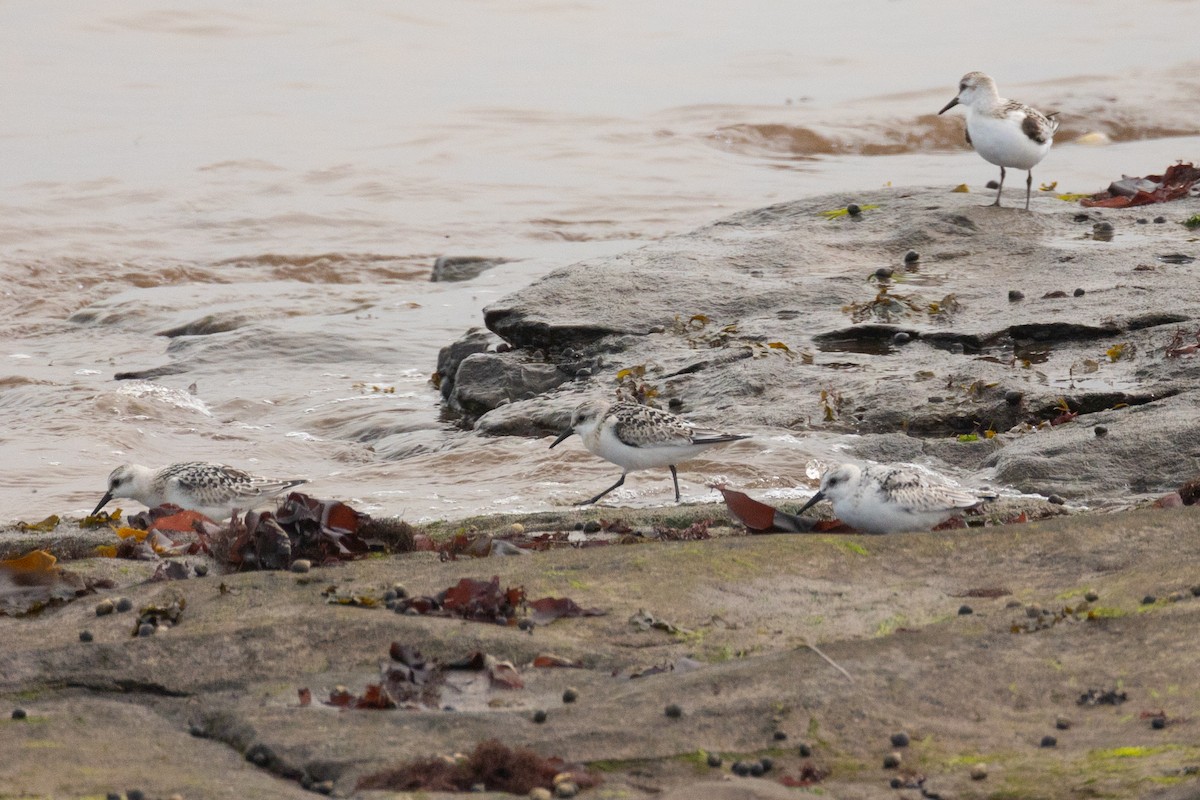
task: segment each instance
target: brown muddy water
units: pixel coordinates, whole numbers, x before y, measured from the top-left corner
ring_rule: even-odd
[[[308,476],[313,493],[344,498],[365,511],[419,519],[544,508],[584,497],[616,478],[616,469],[575,449],[547,451],[548,440],[482,439],[443,420],[430,379],[438,349],[481,321],[480,308],[559,266],[620,252],[740,210],[812,194],[910,184],[982,187],[994,171],[961,144],[961,120],[935,116],[966,70],[987,70],[1009,96],[1064,113],[1059,142],[1034,175],[1067,191],[1098,191],[1122,173],[1145,174],[1200,151],[1195,59],[1178,48],[1178,32],[1200,29],[1200,4],[1167,0],[952,5],[924,0],[855,6],[813,2],[527,2],[192,2],[188,11],[162,2],[52,3],[18,0],[0,6],[0,145],[0,298],[0,521],[91,511],[113,466],[127,460],[153,465],[192,459],[218,460],[278,477]],[[703,484],[721,476],[769,498],[810,484],[809,459],[835,454],[843,442],[751,430],[758,437],[688,466],[681,476],[688,499],[716,499]],[[429,269],[438,255],[498,256],[512,260],[466,283],[430,283]],[[670,476],[644,472],[631,478],[617,501],[654,504],[670,500]],[[1115,142],[1101,148],[1071,142],[1095,130]],[[161,368],[153,380],[114,380],[114,374]]]

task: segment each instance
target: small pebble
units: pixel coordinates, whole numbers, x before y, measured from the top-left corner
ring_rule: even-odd
[[[595,533],[601,531],[601,526],[599,522],[595,520],[589,520],[584,524],[582,529],[584,533]]]
[[[1019,600],[1014,598],[1006,601],[1005,608],[1008,609],[1017,608],[1023,606],[1023,602]]]
[[[681,398],[673,397],[668,401],[668,405],[671,410],[677,411],[682,408],[684,404]]]
[[[105,599],[96,604],[95,611],[96,616],[102,616],[110,614],[114,611],[114,602],[110,599]]]
[[[786,732],[780,730],[776,730],[773,734],[773,739],[777,741],[781,741],[786,740],[788,736]]]
[[[539,724],[546,722],[548,716],[546,710],[537,710],[533,715],[532,720],[534,723]]]
[[[957,342],[950,345],[949,351],[951,354],[962,355],[965,351],[964,344]]]
[[[893,344],[904,344],[910,341],[912,337],[908,332],[900,331],[893,335],[892,340]]]
[[[1087,602],[1093,602],[1097,601],[1100,597],[1098,593],[1093,590],[1090,590],[1085,593],[1084,597]]]
[[[1041,616],[1042,610],[1040,604],[1032,603],[1026,607],[1026,615],[1031,618],[1035,618]]]
[[[1151,727],[1157,730],[1165,728],[1166,724],[1166,717],[1159,715],[1151,718]]]
[[[326,780],[313,783],[312,790],[323,795],[331,795],[334,790],[334,784],[332,780]]]
[[[1065,505],[1065,499],[1057,494],[1051,494],[1047,499],[1049,503],[1057,505]]]
[[[1096,425],[1093,430],[1096,437],[1103,437],[1107,435],[1108,431],[1107,427],[1100,425]]]
[[[910,742],[910,737],[906,732],[901,731],[891,735],[890,740],[893,747],[907,747]]]
[[[798,747],[798,754],[802,757],[810,757],[812,754],[812,750],[811,746],[806,743],[801,743]]]
[[[1073,293],[1073,296],[1078,297],[1084,296],[1086,292],[1083,288],[1076,288]]]
[[[742,761],[737,761],[732,765],[731,769],[733,773],[739,776],[745,776],[749,775],[751,770],[750,765]]]
[[[959,607],[958,612],[959,615],[968,615],[973,614],[973,610],[971,606],[964,604]]]
[[[126,597],[121,597],[116,601],[115,610],[122,613],[130,610],[133,608],[133,604],[132,600]]]
[[[1016,390],[1010,390],[1005,392],[1004,398],[1007,404],[1017,406],[1023,399],[1023,393]]]
[[[1180,591],[1174,591],[1169,594],[1167,598],[1169,602],[1179,602],[1187,598],[1187,593]]]
[[[1024,293],[1018,290],[1008,290],[1008,300],[1011,302],[1016,302],[1024,299],[1025,297]]]
[[[122,800],[121,795],[115,792],[110,792],[106,794],[106,800]]]
[[[308,573],[312,567],[311,561],[307,559],[298,559],[293,561],[290,568],[293,573]]]
[[[407,588],[401,583],[397,583],[392,584],[391,591],[395,592],[396,597],[399,599],[407,598],[409,595]]]
[[[709,753],[707,756],[707,765],[711,768],[719,768],[722,764],[722,757],[716,753]]]
[[[551,800],[552,794],[549,790],[543,787],[535,787],[530,790],[528,797],[532,800]]]
[[[1156,216],[1153,221],[1156,224],[1162,224],[1167,222],[1166,218],[1162,216]]]
[[[904,781],[897,777],[893,777],[889,782],[889,786],[894,789],[898,789],[904,787]]]
[[[1000,186],[998,182],[994,180],[990,180],[985,184],[985,188],[990,189],[995,189],[999,190]]]
[[[760,777],[765,773],[765,769],[760,761],[756,761],[749,763],[749,771],[751,776]]]
[[[137,636],[141,637],[145,637],[154,635],[156,631],[156,626],[149,623],[143,623],[138,627]]]
[[[677,719],[683,716],[683,710],[678,704],[670,704],[665,707],[664,714],[669,718]]]
[[[570,798],[576,796],[579,791],[577,784],[571,781],[564,781],[556,784],[554,793],[556,797],[563,798]]]
[[[1195,597],[1200,597],[1200,583],[1190,588],[1191,594]]]
[[[1146,218],[1138,218],[1136,221],[1137,224],[1142,224],[1140,225],[1148,224],[1149,220]]]
[[[1151,605],[1157,602],[1157,598],[1152,595],[1145,595],[1141,601],[1142,605]]]
[[[144,792],[138,789],[126,790],[126,800],[145,800],[145,796]]]
[[[194,564],[193,567],[194,572],[197,577],[205,577],[209,571],[208,563],[200,562]]]
[[[397,593],[393,590],[390,589],[384,592],[383,597],[385,603],[393,603],[397,598]]]
[[[862,210],[859,205],[852,203],[846,207],[847,213],[852,217],[856,217],[860,215]]]
[[[79,640],[85,643],[92,642],[94,637],[92,633],[88,630],[84,630],[79,633]]]
[[[568,688],[563,692],[562,699],[563,703],[574,703],[578,698],[578,691],[574,688]]]
[[[528,619],[523,619],[518,622],[518,628],[523,631],[527,631],[531,633],[536,626],[536,625],[532,620]]]
[[[768,772],[772,770],[774,766],[774,762],[772,758],[768,757],[763,757],[759,762],[764,772]]]
[[[903,260],[905,264],[909,264],[917,261],[920,259],[920,255],[914,250],[909,250],[905,255]]]
[[[1106,233],[1114,231],[1115,229],[1112,223],[1108,222],[1098,222],[1093,225],[1093,230],[1097,232]]]
[[[883,280],[890,279],[894,273],[894,269],[887,267],[880,267],[875,271],[874,276],[876,279]]]
[[[971,766],[969,773],[972,780],[982,780],[988,777],[988,773],[987,764],[979,763]]]
[[[525,529],[524,525],[518,522],[515,522],[510,525],[509,530],[510,534],[517,536],[523,535],[525,533]]]
[[[888,769],[894,769],[900,766],[902,759],[900,752],[892,752],[885,756],[883,760],[883,768]]]
[[[1060,716],[1056,718],[1055,723],[1055,727],[1060,730],[1066,730],[1070,728],[1072,723],[1069,719]]]
[[[18,707],[13,710],[11,714],[12,719],[17,720],[22,720],[27,718],[27,710]]]
[[[1053,736],[1047,735],[1042,738],[1040,742],[1040,747],[1045,748],[1055,747],[1057,744],[1057,739]]]

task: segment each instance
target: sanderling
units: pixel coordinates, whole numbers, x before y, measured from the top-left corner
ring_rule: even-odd
[[[676,503],[681,499],[677,475],[676,464],[694,457],[714,445],[745,439],[750,437],[697,428],[676,415],[657,409],[625,401],[613,403],[597,400],[581,404],[574,412],[569,426],[549,447],[554,447],[574,433],[579,434],[587,450],[621,467],[624,471],[616,483],[579,505],[590,505],[622,485],[628,471],[665,466],[669,466],[674,484]]]
[[[966,108],[966,140],[987,161],[1000,167],[1000,185],[994,205],[999,206],[1006,167],[1028,170],[1026,211],[1029,209],[1032,181],[1032,168],[1042,160],[1052,146],[1053,136],[1059,125],[1053,114],[1048,116],[1026,105],[999,97],[995,83],[992,78],[981,72],[969,72],[960,79],[958,95],[939,111],[939,115],[960,103]]]
[[[187,462],[170,465],[157,470],[134,464],[124,464],[113,470],[108,479],[108,489],[93,512],[93,516],[114,498],[128,498],[152,508],[168,503],[199,512],[215,520],[228,519],[235,509],[249,510],[259,503],[294,486],[305,483],[307,479],[279,480],[263,479],[229,466],[203,462]]]
[[[927,530],[945,521],[958,512],[978,505],[993,495],[979,495],[954,487],[927,473],[900,466],[842,464],[831,468],[823,475],[819,490],[800,510],[800,514],[824,498],[830,500],[837,517],[848,525],[863,533],[884,534],[905,531]]]

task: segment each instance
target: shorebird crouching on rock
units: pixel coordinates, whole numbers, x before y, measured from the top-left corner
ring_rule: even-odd
[[[170,465],[157,470],[134,464],[124,464],[113,470],[109,477],[107,490],[92,514],[97,514],[107,503],[116,498],[130,498],[152,509],[167,503],[198,512],[214,520],[228,519],[235,509],[250,510],[261,502],[295,486],[306,483],[307,479],[272,480],[256,477],[232,467],[207,462],[187,462]]]
[[[977,506],[995,495],[980,495],[954,487],[930,474],[903,466],[842,464],[831,468],[822,477],[819,490],[800,510],[800,514],[823,499],[830,499],[836,517],[861,533],[882,534],[910,531],[929,530],[962,511]]]
[[[1032,170],[1048,153],[1059,125],[1053,114],[1047,116],[1027,105],[999,97],[994,79],[981,72],[969,72],[960,79],[958,95],[939,111],[939,115],[960,103],[966,110],[966,140],[985,161],[1000,166],[1000,185],[994,205],[999,207],[1006,167],[1028,170],[1026,209],[1029,210],[1032,181]]]
[[[750,437],[697,428],[674,414],[631,402],[609,402],[597,400],[583,403],[574,411],[569,427],[558,436],[549,448],[555,447],[574,433],[579,434],[587,450],[621,467],[623,471],[616,483],[579,505],[592,504],[622,485],[629,471],[665,466],[669,467],[674,484],[676,503],[681,499],[677,476],[676,464],[694,457],[713,446]]]

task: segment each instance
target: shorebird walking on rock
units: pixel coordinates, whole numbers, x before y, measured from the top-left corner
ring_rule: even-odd
[[[715,445],[741,440],[750,437],[697,428],[676,415],[632,402],[609,402],[598,400],[583,403],[574,411],[569,427],[558,436],[549,448],[555,447],[574,433],[579,434],[587,450],[621,467],[623,471],[616,483],[579,505],[592,504],[622,485],[629,471],[665,466],[669,467],[674,484],[676,503],[681,499],[676,464],[694,457]]]
[[[870,465],[862,467],[852,464],[842,464],[829,469],[822,477],[819,491],[800,509],[800,514],[823,499],[830,499],[835,514],[841,521],[863,533],[882,534],[929,529],[945,521],[959,512],[976,506],[995,495],[980,495],[951,486],[938,477],[909,467],[885,465]]]
[[[966,140],[987,161],[1000,167],[1000,185],[994,205],[999,207],[1006,167],[1028,170],[1026,210],[1029,210],[1032,181],[1032,168],[1040,162],[1048,152],[1059,124],[1053,115],[1047,116],[1027,105],[999,97],[995,83],[992,78],[981,72],[969,72],[960,79],[958,95],[939,111],[939,115],[960,104],[966,108]]]
[[[229,466],[203,462],[187,462],[170,465],[157,470],[134,464],[122,464],[109,475],[107,490],[92,514],[96,514],[114,498],[128,498],[152,508],[168,503],[198,512],[215,520],[229,519],[235,509],[248,510],[265,500],[297,485],[307,483],[307,479],[270,480],[257,477]]]

